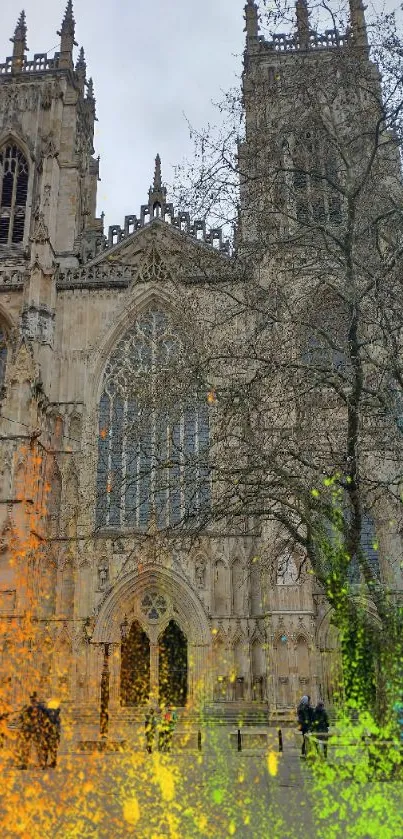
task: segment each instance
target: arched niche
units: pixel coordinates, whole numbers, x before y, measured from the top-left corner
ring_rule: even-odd
[[[299,635],[296,642],[295,653],[296,651],[296,663],[298,678],[302,693],[309,693],[310,681],[310,657],[309,648],[307,640],[303,635]]]
[[[226,615],[229,613],[228,604],[228,570],[223,560],[220,559],[215,562],[214,569],[214,613],[220,616]]]
[[[227,649],[225,639],[219,634],[215,639],[213,649],[214,675],[214,688],[213,697],[215,701],[225,701],[227,698],[227,690],[229,671],[229,665]]]
[[[70,620],[73,618],[74,610],[75,583],[74,574],[74,569],[71,560],[68,560],[65,564],[61,573],[60,598],[60,613],[65,619]]]
[[[238,557],[233,563],[231,569],[232,595],[232,608],[233,614],[240,616],[244,614],[245,609],[244,594],[244,588],[245,578],[243,563]]]
[[[249,576],[250,594],[250,613],[253,617],[262,614],[263,608],[262,600],[261,581],[260,563],[252,560],[250,564]]]
[[[276,697],[276,704],[280,707],[289,707],[291,703],[290,667],[289,646],[287,636],[284,634],[277,639],[275,646],[275,655],[277,674]]]
[[[51,468],[49,478],[48,493],[46,501],[46,505],[48,518],[53,531],[56,535],[59,526],[61,505],[62,487],[62,478],[60,470],[56,461],[54,461]]]
[[[251,662],[252,684],[252,699],[256,701],[263,701],[264,697],[264,685],[266,670],[265,652],[263,648],[263,643],[261,639],[256,638],[252,641],[251,648]]]
[[[240,637],[235,640],[233,648],[234,668],[233,676],[234,682],[234,699],[239,702],[245,698],[245,685],[246,675],[248,668],[248,664],[247,659],[248,655],[247,644],[244,638]]]

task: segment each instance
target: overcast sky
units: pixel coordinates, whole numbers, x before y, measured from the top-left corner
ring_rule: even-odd
[[[101,156],[101,181],[98,188],[98,210],[106,212],[106,224],[122,223],[125,214],[138,213],[141,204],[145,203],[157,152],[161,153],[164,179],[169,182],[173,179],[173,167],[192,151],[185,115],[199,128],[218,118],[211,102],[221,99],[220,92],[234,86],[241,72],[244,41],[243,0],[107,0],[73,0],[77,43],[85,49],[88,75],[93,75],[98,117],[95,139],[95,152]],[[19,0],[26,12],[28,31],[27,41],[30,57],[36,52],[54,53],[59,41],[58,34],[67,0]],[[20,8],[12,0],[2,0],[0,41],[2,60],[13,51],[9,39],[13,34]]]

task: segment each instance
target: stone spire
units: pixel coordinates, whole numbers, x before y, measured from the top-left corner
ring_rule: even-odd
[[[75,22],[73,12],[72,0],[68,0],[63,21],[62,20],[61,30],[57,33],[61,38],[59,62],[59,67],[66,69],[73,69],[73,60],[72,56],[73,50],[73,46],[78,46],[74,39],[75,33]]]
[[[86,64],[84,50],[82,46],[80,49],[78,58],[75,66],[75,70],[79,79],[80,88],[83,93],[86,81]]]
[[[153,188],[155,192],[161,190],[162,186],[161,162],[160,154],[157,154],[155,161],[155,166],[154,179]]]
[[[257,38],[259,33],[258,12],[258,7],[254,0],[247,0],[247,4],[245,7],[245,15],[246,25],[245,29],[247,36],[247,42],[251,39]]]
[[[352,38],[354,45],[368,49],[368,41],[365,16],[365,10],[366,8],[361,0],[349,0],[351,29]]]
[[[12,69],[13,73],[21,71],[24,63],[24,54],[27,49],[26,37],[27,33],[26,19],[24,10],[22,10],[18,19],[14,34],[14,35],[10,40],[13,44]]]
[[[296,5],[297,27],[299,49],[306,50],[309,48],[309,13],[307,0],[297,0]]]
[[[158,153],[155,159],[155,166],[153,184],[150,188],[149,193],[149,203],[150,219],[159,216],[166,203],[167,193],[166,189],[162,184],[161,161],[160,155]]]

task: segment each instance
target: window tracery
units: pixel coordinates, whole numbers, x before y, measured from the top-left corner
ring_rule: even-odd
[[[0,244],[6,245],[17,244],[23,242],[28,188],[28,162],[20,149],[14,144],[8,144],[0,150]]]
[[[183,364],[183,349],[166,315],[158,310],[149,310],[139,317],[118,344],[106,365],[103,392],[99,407],[99,429],[96,520],[97,526],[133,527],[144,531],[155,513],[159,527],[173,526],[184,520],[199,522],[203,510],[209,505],[210,488],[207,458],[209,435],[208,408],[193,385],[189,386]]]

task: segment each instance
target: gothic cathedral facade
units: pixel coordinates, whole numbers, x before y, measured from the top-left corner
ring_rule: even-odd
[[[82,49],[73,65],[75,24],[70,0],[62,24],[60,50],[51,59],[44,53],[27,59],[25,15],[19,17],[13,40],[13,55],[0,66],[0,385],[0,676],[2,701],[17,708],[34,688],[45,698],[56,696],[81,719],[97,720],[103,691],[111,726],[127,719],[153,697],[180,707],[214,709],[246,708],[278,720],[291,714],[302,693],[332,701],[332,688],[338,664],[337,639],[331,625],[328,608],[309,574],[299,575],[294,563],[267,576],[256,561],[263,551],[262,537],[252,533],[202,532],[196,541],[182,535],[160,540],[160,516],[173,525],[185,501],[180,466],[173,489],[167,490],[162,503],[148,468],[158,434],[158,418],[150,411],[142,455],[127,433],[135,408],[126,386],[130,377],[152,376],[178,340],[173,314],[180,303],[180,276],[194,249],[230,261],[221,233],[174,211],[162,182],[160,158],[156,159],[153,183],[139,215],[126,216],[123,226],[112,226],[106,234],[96,209],[99,160],[93,155],[95,100]],[[248,1],[245,89],[257,66],[264,67],[280,49],[292,53],[293,46],[258,38],[256,5]],[[197,408],[177,413],[174,432],[197,451],[209,437],[208,405],[201,403]],[[114,467],[130,477],[125,490],[108,485]],[[193,497],[206,497],[208,481],[197,476],[192,487]],[[330,39],[314,47],[325,52],[333,47]]]

